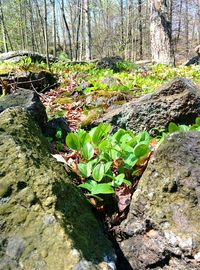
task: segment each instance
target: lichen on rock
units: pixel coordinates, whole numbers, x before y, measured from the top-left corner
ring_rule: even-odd
[[[48,151],[48,143],[41,133],[41,131],[27,110],[17,107],[3,111],[0,115],[0,147],[1,151],[0,160],[0,258],[0,269],[24,270],[61,270],[82,269],[93,270],[104,269],[100,266],[103,264],[109,269],[109,264],[104,259],[106,255],[111,262],[115,260],[114,252],[110,243],[106,238],[100,225],[94,216],[90,207],[83,198],[79,191],[72,183],[62,166],[55,161]]]

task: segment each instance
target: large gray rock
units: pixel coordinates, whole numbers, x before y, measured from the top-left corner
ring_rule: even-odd
[[[190,80],[182,78],[177,78],[169,84],[162,87],[153,94],[148,94],[140,98],[136,101],[134,100],[121,106],[120,113],[118,107],[115,114],[112,111],[112,117],[110,117],[110,111],[97,121],[95,124],[98,124],[100,122],[110,122],[113,127],[129,129],[135,132],[146,130],[154,134],[154,128],[166,129],[168,125],[171,121],[181,124],[190,124],[194,121],[195,117],[200,116],[200,89],[191,82]]]
[[[174,269],[179,270],[195,270],[200,269],[200,169],[200,132],[189,132],[187,133],[175,133],[169,137],[160,147],[157,152],[155,157],[151,160],[139,183],[137,190],[133,195],[129,213],[127,219],[121,224],[120,229],[123,240],[119,243],[123,253],[130,266],[124,269],[140,270],[149,269],[154,269],[159,270],[163,269],[168,270]]]
[[[4,111],[5,109],[14,107],[19,106],[28,110],[32,116],[42,129],[43,130],[45,130],[47,122],[47,116],[45,108],[40,99],[37,93],[34,91],[23,89],[17,89],[13,94],[4,96],[0,98],[0,112]]]
[[[73,185],[63,167],[54,160],[47,150],[48,145],[40,130],[29,113],[24,109],[17,107],[3,111],[0,115],[0,148],[1,152],[0,157],[0,270],[95,270],[101,270],[115,269],[114,260],[114,253],[110,243],[106,238],[100,225],[95,218],[90,207],[80,193],[77,187]]]

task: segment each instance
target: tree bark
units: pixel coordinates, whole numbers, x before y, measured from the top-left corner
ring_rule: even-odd
[[[45,39],[46,55],[46,61],[48,69],[49,69],[49,53],[48,49],[49,51],[48,36],[47,21],[47,2],[48,1],[44,0],[44,13],[45,13],[44,17],[44,21],[45,35]]]
[[[143,36],[142,21],[142,0],[138,0],[138,6],[139,22],[139,57],[141,61],[143,58]]]
[[[88,0],[84,0],[85,19],[85,55],[86,61],[91,60],[91,26],[90,9],[90,1]]]
[[[169,8],[169,1],[167,0],[150,0],[150,27],[151,45],[152,61],[156,63],[167,64],[165,65],[174,64],[174,59],[172,47],[172,40],[171,25],[169,11],[168,6]]]
[[[69,48],[69,59],[72,60],[73,58],[72,43],[71,35],[68,23],[67,22],[66,16],[65,15],[64,4],[64,0],[62,0],[61,7],[62,15],[63,19],[67,32],[68,36]]]

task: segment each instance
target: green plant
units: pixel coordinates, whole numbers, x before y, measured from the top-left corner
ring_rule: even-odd
[[[26,71],[29,69],[32,64],[32,58],[28,56],[27,57],[23,57],[19,62],[18,64],[19,66],[20,67]]]
[[[57,131],[55,136],[56,138],[56,147],[58,151],[62,151],[63,148],[62,143],[62,130],[59,128],[57,128]]]
[[[120,129],[112,135],[109,135],[110,125],[101,123],[96,127],[87,132],[81,129],[74,133],[69,133],[66,138],[66,145],[77,153],[79,162],[78,161],[76,173],[83,178],[83,182],[78,186],[88,191],[90,196],[95,196],[101,194],[110,194],[115,193],[116,188],[123,184],[127,185],[131,185],[131,179],[134,172],[134,166],[139,163],[142,158],[147,158],[149,154],[150,150],[149,146],[151,139],[150,135],[146,132],[142,132],[135,136],[131,131]]]

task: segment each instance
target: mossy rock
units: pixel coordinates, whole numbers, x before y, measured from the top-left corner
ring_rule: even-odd
[[[127,219],[122,223],[120,228],[122,233],[126,235],[126,239],[120,243],[123,252],[130,264],[134,270],[141,269],[160,269],[193,270],[200,269],[200,229],[199,231],[200,218],[200,132],[195,131],[189,132],[175,133],[167,138],[158,150],[155,156],[150,162],[139,183],[137,190],[133,195],[129,213]]]
[[[114,255],[110,242],[106,239],[101,226],[94,216],[91,209],[77,188],[73,184],[63,167],[55,161],[48,151],[48,143],[41,133],[39,128],[29,113],[25,110],[19,107],[6,110],[0,114],[0,146],[1,150],[0,161],[0,226],[1,230],[0,237],[0,269],[5,270],[9,269],[14,270],[22,269],[29,270],[73,270],[84,269],[86,270],[109,269],[108,262],[113,263]]]

